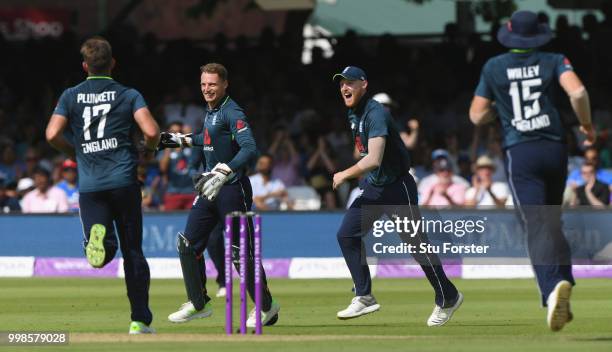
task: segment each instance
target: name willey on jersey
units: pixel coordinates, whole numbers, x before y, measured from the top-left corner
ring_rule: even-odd
[[[531,87],[538,87],[542,85],[542,80],[539,76],[540,69],[539,65],[514,68],[508,68],[506,71],[508,79],[511,83],[509,92],[512,99],[512,103],[515,114],[512,124],[518,131],[524,132],[531,131],[551,126],[550,117],[546,114],[539,115],[541,112],[539,101],[541,93],[531,91]],[[525,101],[533,101],[534,104],[525,106],[521,110],[521,95]],[[520,92],[518,87],[521,80],[522,82],[522,92]]]
[[[92,116],[97,116],[101,115],[98,127],[97,140],[81,144],[82,149],[84,154],[92,153],[118,148],[118,142],[117,138],[111,138],[103,139],[104,129],[106,122],[107,115],[111,108],[111,104],[110,103],[115,101],[116,93],[115,91],[106,91],[101,93],[78,93],[76,98],[77,104],[98,104],[92,107],[88,106],[84,107],[83,115],[84,121],[84,139],[90,141],[91,137],[90,127],[92,122]]]

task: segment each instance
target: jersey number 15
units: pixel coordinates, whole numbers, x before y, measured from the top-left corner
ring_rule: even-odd
[[[529,119],[536,116],[540,113],[541,109],[539,101],[540,94],[542,93],[536,90],[542,85],[542,80],[539,78],[535,79],[532,79],[520,81],[511,81],[509,93],[512,99],[512,105],[514,118],[511,123],[514,125],[524,119]]]
[[[91,136],[90,129],[92,121],[92,118],[97,118],[95,117],[101,116],[98,120],[98,125],[96,138],[100,139],[104,137],[104,130],[106,122],[107,115],[111,108],[111,104],[101,104],[90,107],[88,106],[84,108],[83,115],[84,123],[83,128],[84,134],[84,138],[86,141],[91,140]]]

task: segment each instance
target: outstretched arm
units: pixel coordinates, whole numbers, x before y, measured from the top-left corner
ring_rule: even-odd
[[[144,140],[146,149],[153,151],[157,148],[160,140],[160,132],[159,127],[157,123],[154,119],[152,115],[147,107],[142,107],[134,112],[134,118],[137,124],[141,130],[144,136]]]

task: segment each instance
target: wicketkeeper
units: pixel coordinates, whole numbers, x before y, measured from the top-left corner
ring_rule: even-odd
[[[201,67],[201,90],[207,106],[202,133],[197,135],[173,133],[162,133],[159,148],[194,147],[203,147],[205,172],[197,179],[195,187],[198,194],[190,211],[184,232],[178,234],[177,247],[189,302],[182,305],[177,312],[168,315],[170,322],[181,323],[197,318],[209,317],[212,313],[212,308],[206,288],[206,279],[203,252],[206,248],[212,231],[219,222],[223,223],[226,214],[236,211],[245,212],[251,210],[252,200],[252,191],[249,179],[245,174],[246,167],[256,156],[256,145],[244,112],[226,93],[228,85],[227,71],[223,65],[211,63]],[[273,325],[277,320],[280,307],[273,299],[267,285],[266,275],[262,267],[262,325]],[[247,278],[249,294],[254,301],[253,223],[249,220],[247,229],[249,244]],[[247,321],[247,327],[255,327],[255,310],[253,309]],[[234,257],[238,258],[238,236],[234,236]],[[238,270],[238,261],[233,261]],[[237,223],[233,228],[239,228]]]

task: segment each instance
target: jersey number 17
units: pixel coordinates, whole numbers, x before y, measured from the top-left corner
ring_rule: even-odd
[[[96,138],[100,139],[104,137],[104,130],[106,123],[107,115],[111,108],[111,104],[99,104],[91,107],[87,105],[84,109],[83,114],[84,124],[83,126],[84,138],[86,141],[91,140],[91,136],[90,129],[92,122],[92,118],[96,118],[99,117],[98,121],[98,125]]]

